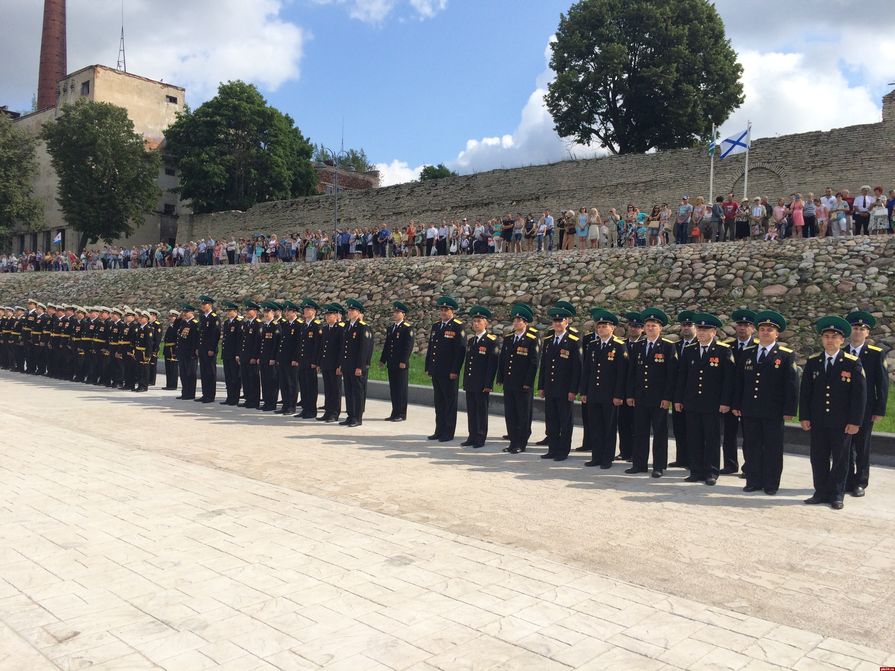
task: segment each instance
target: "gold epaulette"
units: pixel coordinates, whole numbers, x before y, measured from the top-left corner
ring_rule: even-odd
[[[729,348],[730,348],[730,344],[726,342],[716,341],[716,344],[722,347]]]
[[[575,335],[570,333],[568,336],[569,340],[574,341],[578,341],[579,339],[579,337]]]
[[[779,345],[779,350],[785,353],[793,353],[793,350],[787,347],[781,345],[780,347]]]
[[[497,339],[497,335],[496,337],[495,335],[490,333],[486,335],[487,339],[491,340],[493,341]]]
[[[551,335],[542,336],[543,341],[544,340],[548,340],[555,337],[554,335],[550,334]]]
[[[670,340],[666,338],[661,338],[662,341],[671,344],[675,344],[674,341]]]
[[[845,359],[852,361],[857,361],[858,357],[849,353],[843,353]]]
[[[191,323],[195,324],[200,323],[197,321],[199,320],[195,318],[191,320]]]
[[[410,325],[412,324],[404,320],[403,325],[403,326],[408,327],[412,326]]]
[[[698,341],[695,341],[694,339],[694,341],[684,347],[684,349],[690,348],[693,347],[698,347],[699,345]]]
[[[361,325],[366,325],[366,322],[363,320],[358,320],[358,323]]]
[[[454,318],[452,321],[455,323],[462,325],[463,323],[463,321],[457,318]]]
[[[871,350],[872,351],[880,352],[884,351],[880,347],[873,345],[867,345],[867,349]]]
[[[816,359],[821,358],[823,354],[822,352],[819,352],[808,356],[807,358],[810,359]]]
[[[211,317],[217,317],[217,313],[213,311],[210,314]]]
[[[537,340],[537,337],[533,334],[529,332],[525,333],[526,337],[535,340]]]
[[[624,345],[626,343],[623,339],[613,335],[612,339],[615,343]]]
[[[343,327],[345,326],[345,322],[341,321],[339,323],[338,321],[338,326]]]

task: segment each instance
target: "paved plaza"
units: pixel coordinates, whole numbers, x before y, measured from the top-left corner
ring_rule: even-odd
[[[478,451],[455,444],[428,443],[434,412],[412,406],[408,423],[386,424],[387,403],[369,401],[364,426],[353,429],[228,407],[176,401],[171,391],[134,394],[0,372],[0,415],[5,439],[0,444],[0,670],[98,669],[235,670],[374,669],[453,670],[462,669],[827,669],[874,670],[895,663],[895,471],[875,467],[865,499],[847,498],[843,512],[800,504],[811,491],[807,458],[787,455],[782,488],[776,497],[742,494],[740,479],[723,477],[715,488],[682,483],[683,472],[672,468],[662,480],[583,468],[584,454],[561,464],[539,460],[542,448],[514,457],[500,452],[502,424],[492,417],[492,433],[497,439]]]

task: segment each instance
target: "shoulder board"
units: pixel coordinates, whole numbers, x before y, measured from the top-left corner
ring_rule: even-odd
[[[717,344],[724,344],[729,345],[733,343],[734,342],[734,338],[729,338],[729,339],[722,341],[719,340],[715,342],[719,343]]]
[[[759,340],[757,338],[753,338],[752,342],[757,345],[759,344]]]
[[[574,341],[578,341],[579,339],[580,338],[576,335],[570,333],[568,336],[569,340]]]
[[[412,326],[410,325],[412,324],[406,321],[404,323],[403,321],[403,326],[408,327]]]
[[[807,358],[810,359],[817,359],[821,358],[822,354],[822,353],[819,352],[808,356]]]
[[[218,316],[216,312],[211,312],[210,315],[212,317],[216,317]]]
[[[256,317],[253,321],[257,323],[262,323],[262,320],[260,318]]]
[[[618,344],[625,344],[625,340],[616,336],[613,336],[613,342],[617,343]]]
[[[694,347],[698,347],[699,345],[698,341],[694,341],[689,344],[685,346],[685,350],[686,349]]]
[[[492,340],[492,341],[497,339],[497,335],[496,337],[495,335],[490,333],[486,335],[487,339]]]
[[[243,321],[244,319],[245,318],[241,316],[237,316],[236,319],[236,321]]]
[[[554,337],[551,333],[550,335],[542,336],[542,340],[549,340],[553,338]]]
[[[670,340],[666,338],[661,338],[662,341],[666,343],[673,344],[675,344],[674,341]]]
[[[744,351],[754,350],[755,349],[755,345],[749,345],[751,346],[744,347],[743,350]]]
[[[859,358],[849,353],[843,353],[845,359],[848,360],[853,361],[857,361],[858,359]]]
[[[717,345],[722,347],[729,348],[730,346],[731,345],[727,342],[716,341],[716,343]]]
[[[455,318],[452,321],[457,324],[463,325],[463,321],[459,319]]]
[[[526,332],[526,337],[535,340],[537,340],[537,337],[533,334],[529,332],[527,334]]]
[[[199,320],[194,318],[194,319],[190,320],[192,321],[190,322],[195,324],[199,322]]]
[[[879,347],[874,345],[867,345],[867,349],[872,351],[881,352],[882,352],[882,348]]]
[[[363,320],[358,320],[358,323],[365,326],[366,324],[367,323]]]
[[[537,328],[533,326],[529,326],[527,329],[527,331],[537,335],[539,332]]]
[[[790,348],[783,346],[779,346],[779,350],[785,353],[793,353],[793,350]]]
[[[318,318],[317,318],[313,320],[313,323],[318,324],[322,323],[322,320]]]
[[[343,327],[345,326],[345,322],[340,321],[339,323],[338,321],[338,326]]]

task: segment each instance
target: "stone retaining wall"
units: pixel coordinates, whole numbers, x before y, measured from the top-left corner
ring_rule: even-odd
[[[435,320],[434,300],[443,293],[452,293],[466,309],[476,302],[492,308],[498,320],[494,330],[501,333],[508,329],[507,317],[510,304],[520,300],[534,305],[540,327],[547,327],[546,308],[559,299],[571,300],[579,310],[578,326],[588,326],[588,308],[599,305],[618,312],[656,305],[673,315],[680,310],[698,308],[714,312],[726,320],[736,307],[779,309],[791,322],[783,337],[803,357],[819,348],[811,325],[820,316],[831,313],[844,314],[855,308],[869,309],[880,321],[872,337],[888,349],[895,347],[891,316],[895,307],[895,238],[884,236],[767,243],[747,242],[560,253],[405,259],[378,259],[361,261],[52,273],[0,274],[0,304],[22,304],[27,297],[71,303],[130,305],[168,309],[207,293],[219,299],[237,300],[311,296],[322,302],[357,297],[368,305],[368,318],[380,332],[389,321],[391,300],[402,299],[414,310],[408,318],[417,325],[417,346],[423,348],[429,323]]]

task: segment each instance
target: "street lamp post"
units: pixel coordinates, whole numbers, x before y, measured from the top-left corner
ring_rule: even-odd
[[[333,188],[334,204],[333,235],[338,229],[338,209],[339,187],[339,173],[341,160],[349,154],[343,150],[337,152],[327,147],[322,146],[323,150],[332,157],[333,162],[334,174]]]

